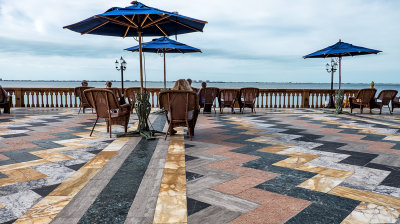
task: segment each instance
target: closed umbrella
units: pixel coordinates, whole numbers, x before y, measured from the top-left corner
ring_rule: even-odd
[[[158,53],[163,54],[164,60],[164,88],[166,88],[166,61],[165,54],[168,53],[183,53],[181,54],[188,53],[201,52],[201,50],[187,45],[170,39],[166,37],[162,37],[157,39],[153,39],[152,41],[148,42],[142,44],[142,51],[145,52]],[[129,48],[125,49],[125,50],[134,52],[138,52],[139,50],[139,46],[140,45]]]
[[[341,61],[342,57],[350,56],[354,56],[370,54],[377,54],[382,51],[367,48],[353,45],[348,43],[342,42],[339,38],[339,42],[333,45],[315,52],[307,55],[303,57],[304,59],[309,58],[319,58],[338,57],[339,59],[339,88],[340,90],[341,82]]]

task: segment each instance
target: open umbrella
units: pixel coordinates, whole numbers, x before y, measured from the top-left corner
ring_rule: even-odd
[[[193,32],[201,32],[207,22],[181,15],[175,12],[169,12],[150,7],[147,6],[139,2],[133,1],[132,5],[124,8],[116,7],[111,8],[104,13],[96,15],[77,23],[63,27],[82,34],[90,34],[110,36],[129,37],[138,37],[139,41],[140,65],[140,73],[141,89],[143,89],[142,47],[142,36],[166,36],[175,35]]]
[[[133,1],[130,6],[124,8],[118,7],[111,8],[104,13],[96,15],[74,24],[63,27],[82,34],[90,34],[110,36],[127,37],[138,37],[139,43],[140,73],[141,89],[141,93],[137,95],[137,100],[135,106],[139,119],[138,132],[147,138],[151,138],[152,135],[150,131],[147,118],[150,112],[151,106],[149,102],[149,94],[143,90],[142,44],[142,36],[166,36],[175,35],[193,32],[201,32],[207,22],[200,20],[180,15],[177,13],[161,10],[147,6],[137,1]]]
[[[355,56],[369,54],[376,54],[383,51],[381,51],[367,48],[356,46],[348,43],[342,42],[339,38],[339,42],[333,45],[315,52],[307,55],[303,57],[304,59],[309,58],[321,58],[334,57],[338,57],[339,59],[339,88],[340,90],[341,80],[341,61],[342,57],[349,56]]]
[[[189,53],[200,52],[201,54],[201,50],[184,44],[170,39],[166,37],[162,37],[157,39],[153,39],[152,41],[148,42],[142,44],[142,51],[145,52],[158,53],[163,54],[164,60],[164,88],[166,88],[166,63],[165,54],[168,53]],[[129,48],[125,49],[125,50],[134,52],[138,52],[139,50],[139,46],[140,45]]]

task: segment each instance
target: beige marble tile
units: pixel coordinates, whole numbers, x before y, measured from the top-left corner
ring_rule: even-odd
[[[260,149],[257,151],[272,153],[276,153],[285,149],[289,148],[289,146],[275,145],[274,146],[270,146],[265,148]]]
[[[327,168],[322,167],[318,166],[308,165],[309,164],[305,164],[297,168],[299,170],[311,172],[317,173],[324,172],[322,171],[327,170]]]
[[[114,151],[102,151],[99,153],[86,164],[82,167],[85,168],[101,168],[106,165],[106,163],[118,152]]]
[[[335,169],[327,169],[320,172],[319,173],[323,175],[328,176],[340,178],[347,178],[351,177],[354,173],[355,172],[341,170]]]
[[[157,204],[153,221],[153,223],[186,223],[187,221],[187,212],[186,195],[184,196],[160,196],[158,197]]]
[[[50,223],[59,212],[71,201],[73,197],[71,196],[48,196],[44,198],[38,203],[31,208],[22,216],[17,220],[13,223],[39,223],[41,224]]]
[[[400,198],[396,197],[393,197],[376,193],[359,190],[341,186],[337,186],[330,191],[329,194],[335,195],[352,199],[370,203],[383,206],[391,207],[396,209],[400,209]]]
[[[0,186],[4,186],[21,182],[25,182],[38,179],[45,178],[48,176],[44,174],[28,167],[25,168],[16,169],[8,170],[3,170],[2,173],[8,177],[4,178],[0,178]]]
[[[400,209],[395,209],[391,207],[373,204],[374,203],[361,202],[352,212],[342,223],[345,224],[359,223],[361,224],[366,223],[364,224],[373,223],[396,223],[397,219],[400,214]]]
[[[4,205],[0,204],[0,209],[4,208]]]
[[[294,156],[283,160],[273,164],[273,165],[278,166],[285,167],[293,169],[300,167],[304,164],[315,159],[319,157],[319,156],[316,155],[304,154],[300,156]],[[281,154],[281,152],[278,152],[278,154]]]
[[[61,153],[57,152],[53,152],[45,150],[41,150],[43,151],[35,151],[29,152],[32,154],[42,158],[46,160],[55,163],[53,162],[58,162],[68,160],[75,159],[71,157]]]
[[[98,173],[101,168],[83,168],[83,167],[80,169],[71,176],[64,182],[57,187],[54,191],[49,194],[49,196],[74,196]]]
[[[297,187],[301,187],[307,189],[326,193],[330,191],[344,181],[347,178],[338,178],[319,174],[315,176],[298,185]]]

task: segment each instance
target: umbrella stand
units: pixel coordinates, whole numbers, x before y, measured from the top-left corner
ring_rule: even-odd
[[[166,89],[166,61],[165,50],[163,51],[164,61],[164,89]]]

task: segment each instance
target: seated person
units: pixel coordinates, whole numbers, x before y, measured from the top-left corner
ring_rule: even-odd
[[[176,81],[174,87],[170,90],[178,90],[193,91],[190,86],[188,82],[184,79],[180,79]],[[192,114],[193,115],[195,120],[197,120],[197,115],[198,117],[199,110],[194,110],[196,111],[189,111],[189,115],[191,112]],[[172,129],[171,133],[170,133],[171,135],[176,133],[176,130]]]
[[[205,105],[205,98],[200,94],[202,89],[206,89],[207,88],[207,84],[206,82],[202,82],[202,88],[199,90],[198,95],[200,96],[199,99],[199,103],[200,107],[204,107],[204,112],[211,112],[211,109],[212,105]]]
[[[83,88],[84,87],[87,87],[88,86],[88,82],[86,80],[82,80],[81,84]]]
[[[107,81],[105,84],[106,89],[107,88],[111,88],[112,86],[112,82],[111,81]]]

